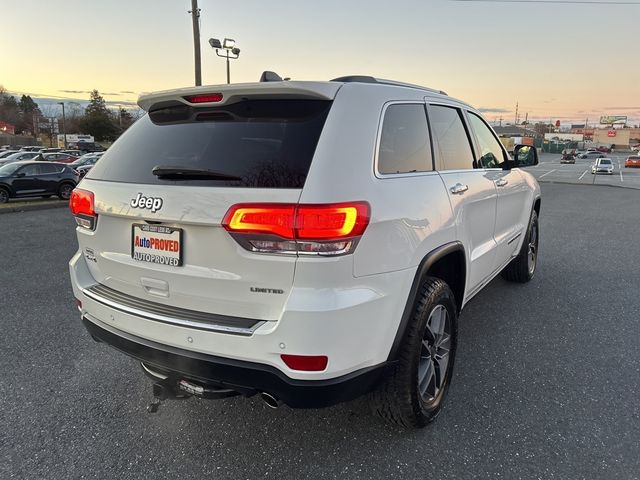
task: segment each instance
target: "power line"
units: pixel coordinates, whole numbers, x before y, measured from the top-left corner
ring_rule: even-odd
[[[580,4],[587,5],[591,4],[596,5],[631,5],[640,6],[640,1],[628,0],[614,0],[610,1],[596,0],[588,1],[590,0],[448,0],[454,2],[477,3],[532,3],[555,4]]]

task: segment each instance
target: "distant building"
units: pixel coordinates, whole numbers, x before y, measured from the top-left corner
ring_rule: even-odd
[[[538,135],[535,130],[520,126],[516,125],[507,125],[503,126],[498,126],[492,127],[498,136],[503,137],[537,137]]]

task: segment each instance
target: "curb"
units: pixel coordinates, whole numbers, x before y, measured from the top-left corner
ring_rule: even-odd
[[[64,201],[60,201],[55,203],[50,203],[28,204],[18,205],[14,207],[0,207],[0,215],[7,213],[13,213],[29,211],[40,210],[44,210],[57,208],[68,207],[68,202]]]

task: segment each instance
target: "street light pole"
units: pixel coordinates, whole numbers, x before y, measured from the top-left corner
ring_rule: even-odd
[[[230,59],[238,59],[240,54],[240,49],[235,46],[235,40],[231,39],[225,38],[222,44],[219,39],[211,38],[210,37],[209,42],[210,46],[215,50],[217,56],[221,57],[226,59],[227,77],[227,84],[230,84]],[[221,49],[225,53],[223,54],[219,53]]]
[[[57,102],[62,106],[63,126],[64,146],[65,149],[67,149],[67,141],[66,130],[66,126],[65,109],[64,102]]]

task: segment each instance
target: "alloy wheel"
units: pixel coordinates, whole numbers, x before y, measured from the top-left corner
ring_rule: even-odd
[[[421,396],[427,402],[434,402],[445,385],[449,366],[451,343],[451,323],[447,309],[442,305],[436,305],[430,313],[426,326],[421,348],[418,370],[418,385]]]
[[[529,238],[528,251],[527,256],[529,273],[533,274],[535,270],[537,262],[538,238],[538,228],[537,223],[532,224],[531,232]]]
[[[73,189],[71,186],[67,185],[63,185],[60,189],[60,195],[62,199],[66,200],[70,198]]]

